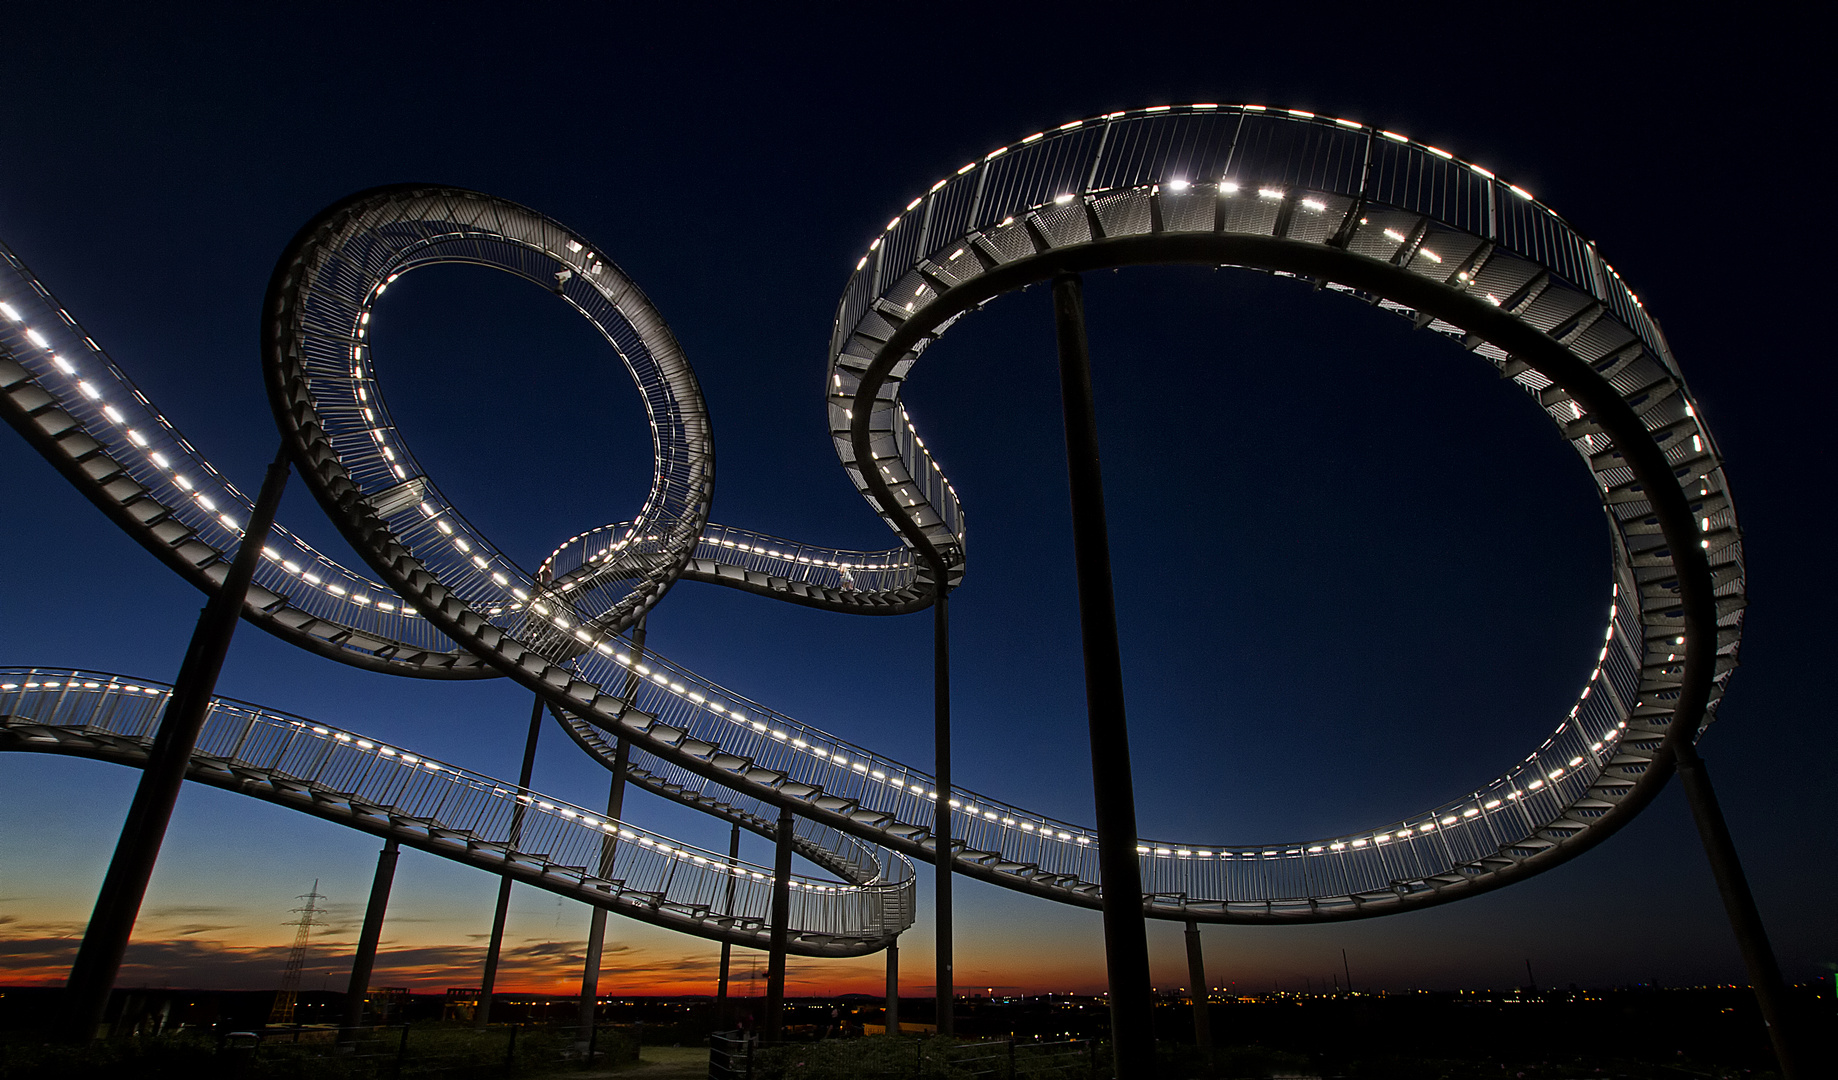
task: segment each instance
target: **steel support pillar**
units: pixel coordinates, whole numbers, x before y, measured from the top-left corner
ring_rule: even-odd
[[[607,911],[604,907],[592,906],[589,931],[583,968],[579,1012],[579,1041],[586,1043],[597,1018],[598,983],[602,964]],[[623,821],[623,797],[629,757],[629,743],[623,736],[616,741],[615,757],[605,815],[609,822]],[[617,845],[616,834],[609,834],[602,838],[598,874],[601,879],[610,879]]]
[[[945,567],[935,567],[937,577],[934,613],[935,778],[937,793],[935,801],[933,833],[935,857],[935,1020],[937,1034],[948,1037],[954,1034],[953,914],[952,899],[954,853],[950,802],[951,768],[949,637],[948,599]]]
[[[491,1007],[513,879],[506,874],[500,881],[481,985],[479,1002],[474,1021],[476,1027],[483,1028],[489,1023]],[[544,702],[539,695],[534,701],[518,783],[519,793],[528,794],[532,776],[534,758],[540,733]],[[524,808],[523,803],[515,803],[508,835],[509,848],[514,849],[519,840]]]
[[[1052,280],[1070,488],[1093,772],[1112,1031],[1117,1077],[1130,1079],[1154,1076],[1155,1052],[1148,952],[1117,625],[1081,282],[1076,274],[1061,274]]]
[[[885,1026],[886,1034],[897,1035],[900,1030],[899,1005],[899,950],[897,938],[888,945],[886,959],[886,984]]]
[[[584,1047],[592,1046],[591,1031],[597,1019],[598,982],[602,963],[607,912],[603,907],[592,906],[589,931],[583,968],[579,1015],[579,1040]],[[629,743],[621,735],[617,740],[605,816],[610,822],[623,821],[623,795],[629,760]],[[638,677],[636,670],[642,660],[646,634],[646,616],[641,616],[633,630],[634,661],[629,671],[623,694],[628,706],[635,697]],[[616,835],[610,834],[602,839],[599,876],[604,879],[610,878],[617,846]]]
[[[729,1009],[729,992],[732,943],[723,940],[721,947],[716,1004],[716,1020],[718,1025],[725,1025]],[[731,825],[730,849],[727,862],[731,868],[738,863],[740,836],[740,824],[736,822]],[[729,875],[725,888],[725,912],[732,913],[735,887],[735,879]]]
[[[1784,1080],[1798,1080],[1811,1074],[1799,1056],[1799,1042],[1784,981],[1703,760],[1690,740],[1682,737],[1671,745],[1680,779],[1741,952]]]
[[[1185,939],[1194,1021],[1195,1044],[1199,1051],[1210,1059],[1212,1047],[1210,1025],[1208,985],[1206,981],[1200,932],[1196,921],[1188,919],[1185,928]]]
[[[284,447],[268,468],[228,574],[202,610],[164,710],[112,858],[65,988],[63,1035],[72,1042],[93,1039],[104,1018],[111,993],[199,735],[207,717],[212,696],[288,478],[289,464]]]
[[[765,1026],[765,1038],[775,1043],[781,1039],[783,1025],[783,1003],[786,972],[786,957],[790,912],[790,878],[795,816],[789,808],[781,808],[777,829],[773,885]]]
[[[341,1035],[344,1041],[354,1040],[356,1029],[363,1024],[367,991],[373,968],[399,853],[399,842],[390,837],[379,854],[365,915],[347,989]]]

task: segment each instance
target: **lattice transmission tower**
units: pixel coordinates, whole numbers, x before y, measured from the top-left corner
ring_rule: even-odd
[[[305,901],[305,905],[291,910],[300,917],[289,925],[297,926],[295,939],[277,996],[268,1019],[269,1025],[285,1025],[293,1022],[298,990],[312,927],[323,925],[318,919],[321,912],[320,903],[324,898],[317,890],[316,878],[312,890],[307,894],[295,898]]]

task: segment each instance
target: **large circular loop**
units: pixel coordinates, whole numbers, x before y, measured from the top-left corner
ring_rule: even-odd
[[[643,293],[595,249],[553,220],[506,200],[457,189],[410,185],[362,192],[329,208],[301,231],[278,264],[268,297],[267,382],[276,418],[304,477],[348,540],[396,590],[455,639],[486,655],[504,656],[506,638],[480,634],[493,627],[533,652],[563,661],[592,639],[616,635],[637,621],[679,576],[707,522],[714,478],[713,446],[705,402],[676,340]],[[390,420],[369,348],[373,304],[402,273],[445,262],[490,266],[552,289],[601,332],[626,366],[643,397],[653,433],[655,468],[649,498],[624,537],[609,546],[589,569],[561,586],[521,570],[443,497]]]
[[[1300,277],[1394,310],[1467,346],[1531,392],[1589,466],[1611,529],[1614,599],[1595,672],[1553,734],[1521,763],[1489,785],[1401,821],[1347,835],[1246,850],[1146,841],[1140,848],[1152,904],[1234,920],[1344,917],[1445,901],[1534,873],[1594,846],[1654,796],[1671,771],[1665,741],[1694,738],[1710,719],[1735,660],[1744,602],[1740,542],[1719,459],[1656,325],[1595,248],[1525,191],[1443,151],[1351,121],[1255,107],[1194,106],[1108,114],[1000,148],[937,183],[893,219],[861,260],[837,316],[829,384],[833,441],[864,496],[943,575],[963,565],[963,516],[956,497],[899,402],[917,357],[963,313],[1005,292],[1067,272],[1152,263],[1238,265]]]

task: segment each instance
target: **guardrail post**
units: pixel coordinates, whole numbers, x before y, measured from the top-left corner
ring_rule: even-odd
[[[1054,298],[1087,695],[1115,1069],[1118,1078],[1151,1077],[1155,1071],[1155,1051],[1147,942],[1118,634],[1081,284],[1077,274],[1061,274],[1053,279]]]
[[[399,852],[399,842],[390,837],[380,852],[347,990],[341,1036],[341,1041],[352,1042],[356,1037],[356,1030],[362,1023],[366,994],[388,902]]]
[[[482,1029],[488,1024],[513,878],[507,874],[501,877],[483,975],[479,1002],[474,1021],[475,1027]],[[533,762],[541,727],[543,700],[539,695],[534,702],[518,786],[518,794],[527,796],[533,770]],[[508,833],[505,857],[507,866],[520,836],[520,827],[525,804],[513,800],[512,820]]]
[[[289,474],[289,463],[284,446],[267,470],[229,574],[203,608],[158,727],[97,901],[66,985],[62,1035],[71,1042],[93,1039],[100,1025],[202,726]]]

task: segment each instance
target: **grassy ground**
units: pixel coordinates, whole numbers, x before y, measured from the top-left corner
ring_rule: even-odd
[[[623,1064],[611,1070],[596,1069],[589,1071],[570,1069],[537,1075],[537,1080],[686,1080],[708,1076],[709,1050],[702,1046],[663,1047],[647,1046],[642,1048],[638,1062]]]

